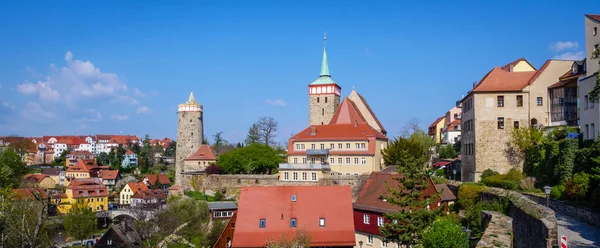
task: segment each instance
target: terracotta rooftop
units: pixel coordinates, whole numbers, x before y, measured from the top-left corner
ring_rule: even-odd
[[[44,189],[38,188],[20,188],[18,189],[13,189],[13,193],[15,193],[15,197],[18,199],[23,200],[37,200],[46,199],[49,197],[48,196]]]
[[[213,161],[217,159],[213,150],[209,145],[205,144],[201,144],[197,151],[185,159],[186,160],[211,160]]]
[[[334,124],[332,125],[313,125],[305,129],[292,137],[290,138],[297,141],[328,140],[365,140],[369,138],[383,139],[387,141],[387,137],[367,124]]]
[[[135,153],[130,150],[128,150],[124,153],[127,155],[135,155]]]
[[[132,198],[145,199],[166,199],[167,197],[165,193],[161,190],[157,189],[144,189],[140,190],[138,190],[130,197]]]
[[[134,193],[135,193],[140,190],[147,190],[148,188],[146,184],[142,182],[129,182],[127,184],[132,191]]]
[[[49,177],[49,175],[43,174],[27,174],[24,176],[24,180],[32,180],[36,182],[37,183],[39,183],[47,177]]]
[[[73,198],[78,198],[99,197],[108,197],[108,190],[106,186],[102,184],[99,178],[74,178],[69,185],[67,189],[72,191]]]
[[[440,193],[441,201],[445,202],[448,201],[454,201],[458,199],[448,187],[446,184],[435,184],[435,187],[438,193]]]
[[[354,124],[355,122],[361,124],[368,124],[367,122],[356,106],[355,103],[347,98],[344,98],[341,104],[338,108],[331,120],[328,124]]]
[[[600,22],[600,15],[590,14],[588,14],[584,15],[591,19],[596,21]]]
[[[445,119],[445,116],[443,116],[438,118],[428,127],[432,128],[430,127],[436,127],[438,123]]]
[[[353,89],[352,91],[347,98],[351,100],[358,108],[359,110],[364,107],[367,111],[361,113],[369,125],[381,132],[383,135],[387,134],[386,130],[376,116],[372,109],[363,96],[359,94]]]
[[[524,87],[528,85],[530,80],[536,73],[536,71],[520,72],[508,72],[498,67],[496,67],[489,72],[482,79],[475,87],[471,92],[487,92],[510,91],[521,91]]]
[[[350,186],[266,186],[264,187],[242,187],[238,204],[237,217],[233,237],[232,247],[264,247],[267,241],[278,238],[282,235],[291,233],[299,228],[303,228],[311,238],[310,247],[321,246],[355,246],[355,239],[351,190]],[[295,218],[297,227],[291,227],[291,218]],[[320,218],[324,218],[324,226],[319,226]],[[260,220],[264,220],[264,227],[260,227]]]
[[[119,174],[119,171],[117,170],[102,170],[102,173],[100,177],[104,180],[115,180]]]
[[[446,131],[460,131],[461,129],[460,130],[461,123],[461,119],[455,119],[448,125]]]
[[[182,187],[178,184],[175,184],[173,185],[167,189],[171,190],[180,190],[181,188]]]
[[[76,163],[72,166],[68,168],[66,172],[90,172],[90,167],[93,167],[90,165],[86,164],[85,160],[79,159],[78,159]]]
[[[158,177],[158,179],[160,184],[164,185],[168,184],[172,183],[171,182],[167,175],[163,174],[148,174],[150,175],[146,175],[145,177],[148,181],[150,185],[154,185]]]
[[[389,173],[385,172],[372,172],[370,176],[364,185],[355,202],[354,208],[384,213],[402,210],[401,207],[384,201],[383,196],[391,196],[388,190],[388,186],[394,188],[399,188],[400,184],[399,180],[404,176],[396,172]],[[428,181],[433,189],[434,185],[430,178]],[[433,195],[424,192],[423,196]]]

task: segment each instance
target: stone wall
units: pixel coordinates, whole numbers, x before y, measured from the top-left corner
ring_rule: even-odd
[[[600,228],[600,213],[584,207],[578,206],[574,206],[562,201],[550,200],[549,206],[556,212],[570,216],[578,219],[596,227]],[[547,198],[536,195],[526,193],[525,196],[529,197],[533,201],[545,206]]]
[[[476,247],[512,247],[512,218],[508,217],[501,213],[490,211],[482,211],[482,226],[484,230],[483,234]]]
[[[265,175],[251,174],[229,175],[211,175],[184,173],[182,180],[182,185],[190,185],[183,190],[191,190],[203,191],[208,194],[212,194],[219,190],[224,191],[226,196],[231,198],[238,199],[241,187],[250,186],[307,186],[350,185],[352,190],[353,200],[354,202],[369,175],[343,175],[337,176],[328,175],[322,178],[318,181],[280,181],[278,175]]]
[[[331,120],[337,109],[340,103],[340,97],[332,93],[333,94],[310,95],[309,104],[309,121],[310,125],[317,125],[328,124]],[[327,101],[324,99],[327,98]]]
[[[498,200],[506,197],[509,201],[509,216],[513,219],[512,228],[514,234],[513,247],[517,248],[536,247],[554,247],[558,246],[557,222],[554,211],[529,199],[529,198],[517,192],[496,188],[488,187],[480,194],[481,200]],[[448,187],[457,194],[458,186],[462,183],[454,181],[448,181]]]

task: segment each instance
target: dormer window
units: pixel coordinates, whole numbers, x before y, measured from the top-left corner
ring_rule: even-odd
[[[575,62],[572,67],[572,74],[577,74],[577,65]]]

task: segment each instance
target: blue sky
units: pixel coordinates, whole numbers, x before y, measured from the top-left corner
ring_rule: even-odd
[[[279,123],[278,139],[282,142],[308,125],[308,104],[307,85],[318,77],[322,55],[323,31],[327,30],[327,49],[332,77],[342,88],[342,95],[347,96],[353,87],[365,97],[391,136],[396,136],[407,121],[416,117],[424,127],[451,108],[470,87],[492,68],[525,56],[536,68],[550,58],[581,58],[584,47],[584,13],[600,13],[600,6],[591,0],[568,4],[563,1],[474,1],[462,1],[452,4],[447,1],[417,1],[411,4],[400,1],[304,1],[13,1],[0,7],[0,135],[36,136],[70,134],[122,133],[176,138],[177,104],[185,102],[191,89],[205,110],[205,133],[211,140],[214,133],[221,131],[229,142],[242,141],[250,125],[262,116],[273,116]]]

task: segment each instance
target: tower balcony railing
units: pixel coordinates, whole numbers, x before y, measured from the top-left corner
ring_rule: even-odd
[[[327,163],[317,163],[313,164],[309,163],[304,164],[302,163],[280,163],[279,165],[279,169],[286,169],[307,170],[326,170],[330,169],[330,165]]]

